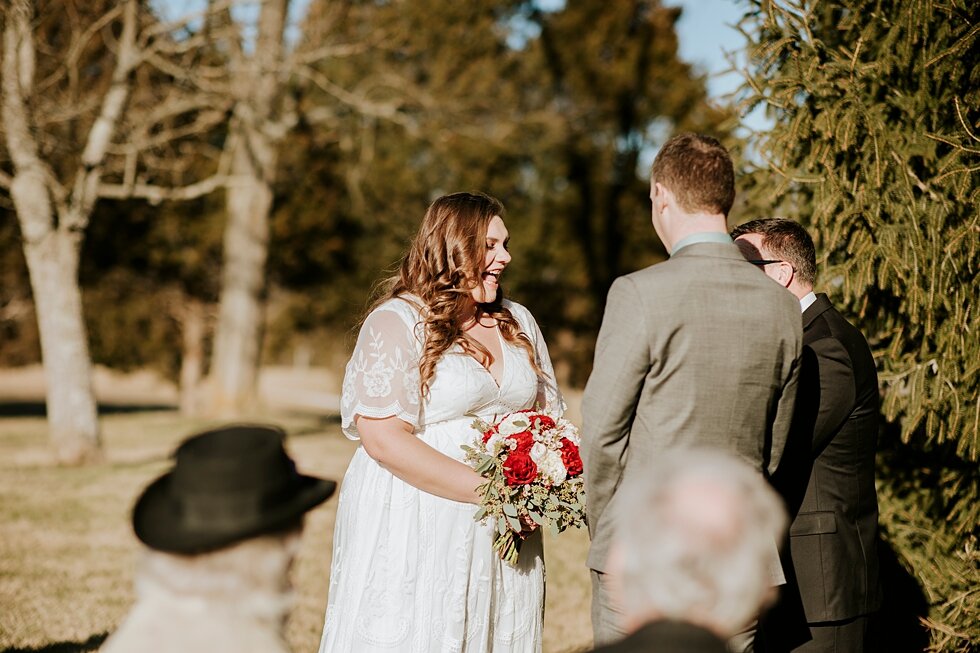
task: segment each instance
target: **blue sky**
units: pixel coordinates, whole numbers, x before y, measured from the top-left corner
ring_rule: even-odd
[[[744,42],[742,35],[733,26],[742,16],[745,6],[735,0],[665,0],[665,5],[682,7],[683,11],[677,27],[680,53],[683,59],[697,65],[703,71],[713,75],[709,78],[709,90],[714,97],[720,97],[735,90],[741,81],[737,74],[720,75],[729,65],[724,56],[725,51],[740,50]]]
[[[739,83],[736,75],[716,75],[728,66],[723,51],[739,49],[742,43],[741,35],[729,25],[737,22],[743,13],[737,0],[664,0],[665,5],[683,7],[683,13],[678,25],[680,49],[683,58],[698,65],[704,72],[715,73],[709,80],[709,89],[714,97],[718,97],[732,91]],[[202,0],[153,0],[153,4],[164,9],[168,16],[178,16],[200,9],[203,4]],[[566,0],[538,0],[543,7],[555,9],[564,5]],[[306,4],[303,0],[293,1],[293,13],[299,13]]]
[[[740,77],[735,73],[722,73],[729,65],[725,58],[725,51],[740,50],[743,45],[743,36],[732,26],[739,21],[746,5],[736,0],[663,0],[665,5],[682,7],[683,12],[677,26],[681,57],[709,75],[708,86],[710,95],[718,100],[735,90],[740,84]],[[169,16],[179,16],[202,6],[202,0],[152,0],[153,4],[164,9]],[[557,9],[562,7],[568,0],[537,0],[543,8]],[[766,122],[759,111],[747,117],[744,121],[758,128]],[[294,14],[299,14],[307,3],[303,0],[295,0],[291,3]]]

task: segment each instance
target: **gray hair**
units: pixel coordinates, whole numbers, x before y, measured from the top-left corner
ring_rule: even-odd
[[[638,480],[623,485],[618,503],[615,563],[611,566],[624,610],[633,621],[645,621],[652,617],[697,623],[727,638],[743,629],[773,594],[769,568],[775,561],[776,544],[781,541],[788,520],[781,500],[758,471],[726,452],[702,449],[676,449],[665,452]]]

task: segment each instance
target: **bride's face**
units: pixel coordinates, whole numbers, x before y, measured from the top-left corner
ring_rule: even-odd
[[[512,258],[507,249],[509,234],[503,221],[500,216],[494,216],[488,226],[486,241],[486,253],[481,280],[482,282],[473,289],[472,294],[476,303],[488,303],[495,300],[499,289],[499,276]]]

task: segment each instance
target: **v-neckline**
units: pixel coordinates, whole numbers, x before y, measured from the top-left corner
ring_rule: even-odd
[[[500,331],[499,324],[494,328],[500,348],[500,380],[495,376],[489,368],[485,366],[471,354],[461,347],[462,354],[471,360],[481,369],[486,373],[497,388],[498,394],[501,390],[502,386],[508,367],[506,361],[506,344]]]

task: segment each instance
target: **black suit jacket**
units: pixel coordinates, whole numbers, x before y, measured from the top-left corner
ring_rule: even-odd
[[[845,620],[875,611],[881,603],[877,549],[878,510],[874,476],[879,413],[879,396],[876,369],[871,351],[863,335],[834,309],[826,295],[822,294],[803,314],[803,351],[797,408],[783,461],[771,480],[786,501],[792,519],[788,555],[783,557],[788,580],[776,609],[792,609],[792,603],[801,603],[807,623]]]
[[[648,623],[635,632],[615,643],[594,649],[592,653],[726,653],[725,642],[710,632],[695,625],[677,622],[661,621]]]

